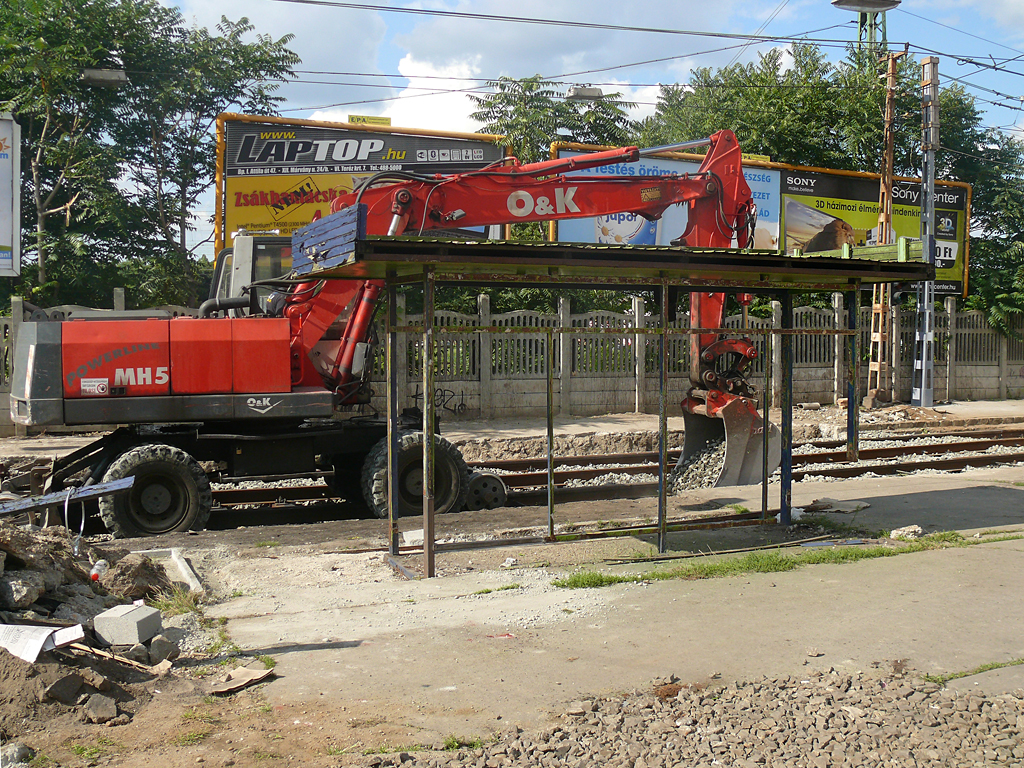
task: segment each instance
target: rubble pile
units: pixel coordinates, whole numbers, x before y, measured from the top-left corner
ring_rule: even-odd
[[[1024,722],[1024,689],[996,697],[956,692],[899,675],[873,679],[860,675],[814,672],[803,678],[786,677],[734,683],[718,688],[684,687],[670,680],[660,681],[652,693],[586,699],[570,703],[561,724],[531,735],[512,727],[494,742],[471,748],[362,757],[350,764],[379,768],[394,766],[444,768],[459,766],[543,766],[629,768],[668,768],[683,765],[701,768],[715,766],[796,768],[815,767],[1021,765],[1024,761],[1024,745],[1019,738]]]
[[[0,527],[0,741],[20,733],[28,721],[48,718],[75,711],[84,722],[116,725],[125,723],[148,696],[141,684],[168,670],[180,651],[176,644],[161,634],[161,612],[144,605],[140,598],[154,596],[172,587],[164,568],[146,557],[111,547],[97,547],[75,539],[62,527],[38,529],[1,522]],[[93,580],[93,565],[104,560],[110,566]]]
[[[67,529],[57,526],[29,531],[10,522],[0,522],[0,611],[29,612],[24,618],[45,618],[68,623],[84,623],[103,610],[119,603],[157,594],[170,588],[171,584],[163,567],[142,555],[130,554],[125,550],[108,546],[98,547],[83,541],[76,543]],[[91,581],[90,570],[95,562],[106,560],[112,566],[95,582]]]

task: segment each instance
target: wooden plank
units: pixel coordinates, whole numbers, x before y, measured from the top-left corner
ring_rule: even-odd
[[[130,489],[134,482],[134,475],[118,480],[56,492],[41,496],[34,496],[7,502],[0,504],[0,516],[4,516],[32,510],[37,510],[71,501],[81,501],[124,492]]]

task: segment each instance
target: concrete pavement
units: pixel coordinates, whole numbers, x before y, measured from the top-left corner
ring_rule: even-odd
[[[231,637],[243,647],[274,655],[283,678],[265,691],[271,703],[313,703],[326,697],[358,696],[363,706],[385,712],[423,734],[488,733],[511,721],[532,728],[577,696],[634,689],[671,674],[694,683],[801,674],[818,669],[873,673],[904,665],[917,674],[949,674],[1024,658],[1024,539],[836,565],[810,566],[795,571],[699,581],[667,581],[566,592],[568,602],[561,618],[513,627],[497,602],[466,610],[467,596],[495,585],[493,574],[476,573],[395,585],[366,584],[356,606],[318,607],[303,596],[277,605],[269,616],[233,609],[232,601],[217,607],[230,621]],[[834,518],[873,530],[918,523],[927,531],[960,530],[966,535],[993,530],[1024,533],[1024,495],[1019,468],[1007,467],[960,474],[796,484],[794,505],[807,504],[817,498],[858,499],[871,505],[856,514],[837,514]],[[1024,687],[1024,665],[961,679],[955,686],[995,693]],[[715,531],[672,535],[671,549],[716,549]],[[758,489],[717,489],[725,502],[759,502]],[[528,599],[517,590],[494,593],[494,601]],[[599,566],[607,570],[636,571],[640,565]],[[580,617],[574,614],[571,600],[580,600]],[[518,574],[512,569],[504,580],[514,584]]]

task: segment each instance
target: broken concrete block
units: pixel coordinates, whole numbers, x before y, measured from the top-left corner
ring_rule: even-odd
[[[157,609],[148,606],[120,605],[107,610],[94,617],[94,629],[98,638],[107,645],[132,645],[145,642],[159,633],[162,627],[161,614]]]
[[[44,577],[38,572],[26,570],[6,571],[0,578],[0,609],[15,610],[27,608],[46,592],[46,583]]]
[[[27,746],[18,742],[11,742],[0,747],[0,766],[13,766],[20,763],[27,764],[35,757],[35,752]]]
[[[910,540],[922,537],[924,533],[923,529],[917,525],[911,525],[895,529],[891,531],[890,536],[891,539],[897,539]]]
[[[177,644],[162,635],[157,635],[150,640],[149,651],[149,665],[156,665],[165,660],[174,660],[179,656],[180,650]]]
[[[137,599],[152,596],[170,589],[172,584],[162,564],[155,562],[145,555],[132,553],[124,557],[111,567],[100,579],[100,584],[110,592],[128,599]]]
[[[106,677],[92,669],[86,669],[80,672],[84,683],[98,691],[106,691],[111,688],[111,684]]]
[[[93,694],[82,708],[82,717],[86,722],[95,723],[105,723],[113,719],[118,716],[116,703],[112,698],[99,694]]]
[[[44,700],[52,700],[60,702],[67,705],[71,705],[75,703],[78,697],[78,693],[82,686],[84,681],[80,675],[72,673],[64,676],[60,678],[45,688],[41,698]]]

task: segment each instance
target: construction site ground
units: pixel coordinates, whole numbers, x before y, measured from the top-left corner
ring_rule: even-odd
[[[830,518],[870,534],[918,524],[926,532],[959,531],[978,545],[838,564],[704,580],[669,580],[572,590],[553,587],[552,580],[580,568],[618,574],[650,570],[657,542],[645,535],[556,544],[506,546],[437,554],[438,578],[409,581],[397,575],[378,548],[385,542],[386,522],[372,520],[276,525],[234,514],[216,530],[125,542],[135,549],[180,547],[209,588],[204,615],[260,669],[263,656],[274,660],[275,679],[225,699],[206,696],[214,672],[203,659],[181,659],[175,675],[145,683],[145,701],[128,725],[112,728],[88,725],[67,716],[26,722],[20,739],[61,765],[262,765],[295,761],[318,767],[347,764],[365,751],[485,739],[513,725],[529,730],[548,728],[579,697],[642,689],[675,674],[683,684],[715,685],[762,676],[804,676],[817,669],[869,674],[898,667],[916,675],[947,675],[1024,658],[1024,540],[985,541],[994,533],[1024,533],[1024,479],[1018,466],[955,473],[797,483],[793,488],[794,507],[824,498],[867,505],[855,512],[827,513]],[[929,410],[897,406],[864,413],[863,424],[923,422],[919,428],[1024,421],[1024,401],[945,404]],[[805,539],[821,532],[762,525],[669,534],[668,553],[714,560],[733,550]],[[622,519],[649,522],[657,517],[657,499],[574,502],[556,507],[556,521]],[[490,525],[517,535],[545,521],[546,509],[526,508],[466,513],[438,523],[441,536]],[[760,487],[709,489],[670,499],[669,512],[761,507]],[[610,435],[657,430],[657,416],[614,415],[591,419],[555,419],[555,434]],[[451,440],[514,440],[545,435],[546,421],[539,419],[512,424],[458,423],[443,430]],[[948,686],[994,693],[1024,688],[1024,667],[1018,664],[963,677]],[[2,455],[39,456],[72,450],[86,438],[61,436],[0,440]],[[797,411],[796,437],[813,437],[846,422],[844,410]],[[404,519],[400,525],[412,543],[419,520]],[[421,567],[419,554],[399,558],[409,569]],[[770,488],[769,507],[778,507],[778,485]],[[681,419],[670,419],[669,430],[681,429]]]

